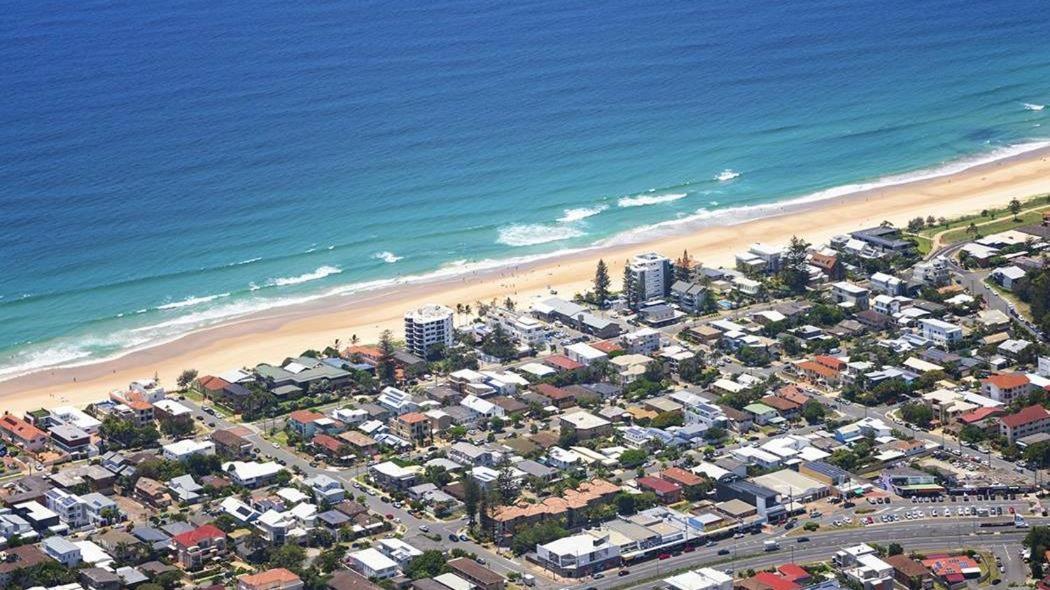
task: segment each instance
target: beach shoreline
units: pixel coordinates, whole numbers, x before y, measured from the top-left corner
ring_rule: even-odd
[[[589,288],[595,263],[601,257],[608,264],[616,287],[624,261],[636,252],[655,250],[674,259],[687,249],[693,258],[710,266],[731,266],[733,255],[755,242],[783,244],[795,234],[814,244],[825,243],[830,237],[888,221],[900,225],[917,216],[953,217],[1007,204],[1011,198],[1025,198],[1050,192],[1050,147],[1044,147],[949,172],[815,200],[800,200],[762,205],[769,215],[727,224],[693,227],[684,223],[669,235],[592,247],[530,262],[343,295],[333,295],[296,306],[268,310],[183,335],[169,342],[130,352],[118,358],[77,366],[36,372],[0,381],[0,396],[7,411],[17,412],[60,404],[82,405],[105,397],[110,390],[123,388],[133,379],[156,376],[170,389],[182,369],[195,368],[203,375],[264,362],[276,363],[310,348],[321,349],[339,340],[344,347],[355,334],[361,342],[374,342],[382,330],[390,328],[399,339],[403,312],[428,301],[452,306],[512,297],[522,309],[534,299],[554,291],[566,298]]]

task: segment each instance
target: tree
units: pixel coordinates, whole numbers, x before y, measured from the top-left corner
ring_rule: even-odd
[[[422,554],[415,557],[411,560],[405,568],[404,573],[414,580],[424,578],[437,576],[445,571],[447,559],[442,551],[434,550],[426,550]]]
[[[783,257],[780,273],[781,282],[793,293],[800,293],[804,291],[808,282],[809,276],[806,270],[806,262],[807,250],[810,244],[796,236],[792,236],[787,249]]]
[[[1034,443],[1025,448],[1023,455],[1024,459],[1033,465],[1039,468],[1044,469],[1050,466],[1050,442],[1043,441]]]
[[[198,371],[195,369],[187,369],[182,371],[176,380],[178,387],[185,388],[192,382],[196,379],[198,375]]]
[[[609,297],[610,279],[607,266],[601,258],[597,264],[594,280],[594,294],[595,302],[600,308],[604,308]]]
[[[395,382],[395,366],[393,356],[395,349],[393,342],[393,337],[390,330],[385,330],[381,333],[379,344],[380,355],[376,365],[376,374],[383,383],[389,384]]]
[[[630,469],[638,467],[644,464],[647,460],[649,455],[645,450],[639,449],[628,449],[621,454],[619,460],[622,467],[626,469]]]
[[[487,335],[484,338],[481,345],[481,349],[486,355],[501,359],[507,359],[515,357],[517,352],[513,342],[501,324],[496,324],[495,328]]]
[[[167,436],[177,438],[190,435],[194,432],[194,425],[192,420],[164,419],[158,421],[160,427],[160,431]]]
[[[568,536],[568,531],[564,528],[564,523],[560,518],[544,521],[528,527],[522,527],[514,533],[510,545],[512,551],[517,555],[521,555],[535,549],[538,544],[542,544]]]
[[[579,441],[576,429],[571,426],[562,426],[559,435],[559,439],[558,443],[560,447],[567,448],[576,445]]]
[[[906,421],[922,428],[927,428],[932,421],[933,417],[932,409],[922,402],[910,402],[903,405],[900,410],[901,416]]]
[[[464,505],[469,524],[472,526],[475,524],[477,515],[481,491],[476,481],[472,476],[468,475],[463,478]]]
[[[675,279],[681,281],[691,281],[694,263],[687,250],[684,250],[682,256],[675,261],[674,267]]]
[[[680,412],[662,412],[652,419],[650,426],[655,428],[664,429],[673,426],[682,426],[684,422],[683,414]]]
[[[268,562],[271,568],[283,568],[295,571],[300,571],[305,561],[306,556],[303,548],[294,543],[287,543],[271,551]]]
[[[826,408],[818,401],[814,399],[808,399],[803,405],[800,412],[802,417],[810,424],[816,424],[822,422],[826,415]]]
[[[891,542],[888,546],[887,551],[887,555],[890,556],[903,554],[903,549],[900,544],[895,542]]]
[[[633,271],[632,273],[629,262],[625,262],[622,286],[622,296],[627,306],[632,309],[636,309],[639,302],[639,299],[635,284]]]
[[[966,229],[966,233],[974,237],[978,236],[979,230],[976,224],[971,222]]]
[[[327,573],[335,571],[341,567],[341,561],[347,551],[344,545],[337,544],[321,552],[315,563],[322,571]]]
[[[1018,215],[1022,208],[1021,202],[1017,198],[1013,198],[1009,203],[1008,208],[1011,213],[1014,217],[1014,221],[1019,221]]]

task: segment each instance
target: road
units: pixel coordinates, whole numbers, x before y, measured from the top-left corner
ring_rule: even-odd
[[[808,563],[827,560],[844,547],[863,542],[870,542],[885,545],[894,542],[901,544],[905,551],[924,551],[965,547],[991,550],[1002,558],[1010,582],[1023,583],[1028,569],[1017,554],[1027,530],[1010,528],[999,533],[975,533],[973,527],[962,518],[950,522],[946,520],[939,522],[906,522],[868,527],[862,531],[857,529],[842,529],[810,534],[808,542],[799,543],[796,537],[756,535],[679,555],[663,560],[655,560],[632,565],[628,576],[608,576],[598,580],[587,580],[588,586],[601,589],[651,587],[655,578],[666,577],[679,570],[710,566],[720,569],[731,569],[737,572],[747,569],[759,569],[788,562]],[[767,552],[763,551],[763,542],[770,538],[780,539],[780,550]],[[1031,519],[1032,524],[1046,524],[1050,519]],[[730,550],[729,555],[718,555],[718,550]]]

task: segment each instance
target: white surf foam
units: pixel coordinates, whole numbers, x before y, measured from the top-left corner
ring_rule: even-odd
[[[575,208],[565,209],[562,217],[558,219],[559,222],[566,223],[571,223],[583,220],[599,214],[607,209],[607,205],[598,205],[600,206],[591,207]]]
[[[325,265],[318,268],[315,271],[292,277],[281,277],[273,279],[269,282],[274,286],[287,286],[300,284],[321,279],[334,274],[338,274],[342,272],[338,267],[330,266]]]
[[[381,251],[373,254],[372,258],[391,264],[395,263],[403,258],[403,257],[395,255],[395,254],[389,251]]]
[[[157,310],[167,310],[193,306],[231,296],[229,292],[206,296],[190,297],[176,302],[172,302],[157,306]]]
[[[1027,103],[1022,103],[1023,107],[1027,110],[1034,111],[1040,111],[1044,110],[1045,106],[1041,104]]]
[[[668,193],[670,194],[652,195],[639,195],[619,198],[617,205],[622,208],[653,205],[674,202],[687,196],[686,193]]]
[[[573,227],[536,224],[515,224],[500,228],[497,242],[506,245],[514,247],[528,246],[564,240],[584,235],[583,231]]]

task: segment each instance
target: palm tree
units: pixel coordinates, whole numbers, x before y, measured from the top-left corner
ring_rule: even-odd
[[[979,234],[979,230],[975,223],[970,223],[966,230],[966,233],[976,238]]]

